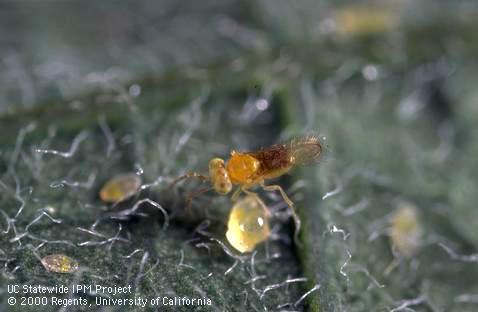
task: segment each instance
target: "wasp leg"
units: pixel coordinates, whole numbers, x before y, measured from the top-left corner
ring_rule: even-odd
[[[294,208],[294,204],[291,199],[290,199],[280,185],[265,185],[263,181],[260,184],[262,188],[266,191],[279,191],[282,197],[286,203],[287,203],[291,213],[295,225],[294,240],[297,245],[301,245],[299,241],[299,235],[301,227],[301,221]]]
[[[168,187],[172,188],[178,183],[186,179],[191,178],[198,178],[202,180],[202,182],[210,180],[209,179],[209,177],[196,172],[191,171],[175,179]],[[190,213],[192,204],[192,199],[195,197],[199,196],[199,195],[208,191],[212,188],[209,187],[207,188],[203,188],[193,192],[187,194],[186,205],[186,210],[189,214]]]
[[[240,191],[244,192],[247,195],[249,195],[253,196],[258,197],[257,193],[253,192],[249,190],[249,186],[247,185],[243,185],[240,189]]]
[[[241,187],[238,187],[231,197],[231,199],[233,202],[237,201],[241,193],[241,191],[243,191]]]
[[[248,185],[243,185],[237,188],[235,192],[233,194],[231,198],[231,199],[233,202],[237,201],[241,193],[242,192],[248,195],[258,196],[257,194],[251,191],[249,191],[249,188],[253,185],[250,185],[246,184]]]
[[[202,194],[211,190],[211,187],[205,187],[207,188],[202,188],[195,191],[187,194],[186,206],[186,210],[189,214],[190,213],[192,205],[192,199]]]

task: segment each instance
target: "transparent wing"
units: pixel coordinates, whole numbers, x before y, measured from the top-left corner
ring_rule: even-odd
[[[298,138],[291,141],[288,145],[289,152],[293,159],[294,164],[304,165],[314,163],[320,160],[323,152],[323,144],[318,137],[306,137],[304,138]]]

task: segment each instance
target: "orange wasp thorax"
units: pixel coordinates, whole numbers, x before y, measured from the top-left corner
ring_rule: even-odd
[[[227,164],[226,169],[231,179],[232,183],[237,184],[249,184],[254,182],[257,177],[257,174],[260,168],[260,161],[252,156],[247,154],[240,153],[233,151],[229,160]]]

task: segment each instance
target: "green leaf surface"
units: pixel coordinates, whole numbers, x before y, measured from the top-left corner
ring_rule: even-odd
[[[91,5],[83,12],[74,4],[0,4],[0,24],[16,24],[14,35],[0,31],[14,52],[6,52],[0,83],[0,311],[122,311],[127,310],[222,311],[476,311],[478,230],[476,205],[478,136],[476,17],[478,10],[472,2],[368,3],[368,11],[346,4],[306,1],[293,2],[261,0],[178,4],[160,1],[161,13],[142,2],[134,7],[114,1]],[[170,188],[173,179],[193,169],[206,175],[211,157],[227,158],[231,150],[252,150],[304,135],[317,135],[324,143],[324,154],[318,163],[292,170],[291,174],[275,180],[292,199],[302,222],[299,245],[293,242],[294,225],[280,196],[255,189],[273,213],[271,237],[251,254],[241,255],[228,244],[225,237],[228,214],[233,204],[230,197],[209,192],[194,199],[188,211],[186,200],[189,193],[202,187],[201,181],[190,179]],[[392,247],[390,227],[392,215],[401,204],[416,207],[421,235],[419,248],[409,256],[401,256]],[[142,177],[143,190],[116,206],[100,201],[99,190],[110,178],[133,171]],[[70,294],[54,294],[61,299],[86,300],[87,306],[65,307],[52,304],[52,295],[10,294],[12,285],[69,286]],[[50,254],[65,254],[79,261],[80,269],[74,274],[48,273],[39,259]],[[173,298],[210,298],[211,305],[163,305]],[[130,286],[131,292],[120,296],[96,291],[95,286]],[[45,307],[27,303],[42,296],[50,300]],[[71,291],[75,285],[94,286],[72,295]],[[108,299],[133,299],[126,307]],[[149,300],[145,309],[138,305],[138,298]],[[341,15],[353,14],[353,20],[339,20]],[[46,22],[44,16],[59,16]],[[152,304],[157,297],[162,305]]]

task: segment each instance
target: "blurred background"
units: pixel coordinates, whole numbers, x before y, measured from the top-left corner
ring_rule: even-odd
[[[84,283],[108,285],[131,284],[135,295],[150,299],[160,296],[210,297],[214,304],[208,307],[179,307],[188,310],[245,311],[476,311],[478,303],[478,192],[478,117],[478,36],[478,4],[474,1],[327,1],[323,0],[193,1],[0,1],[0,286],[1,309],[15,311],[23,307],[7,305],[7,284],[70,285]],[[299,245],[292,240],[294,228],[281,197],[258,191],[273,213],[270,238],[251,254],[231,253],[225,235],[231,199],[209,193],[193,201],[193,214],[184,213],[185,194],[201,186],[189,180],[170,190],[168,182],[191,169],[206,173],[208,160],[216,156],[227,158],[231,150],[250,150],[306,135],[317,135],[326,147],[319,163],[296,169],[278,181],[294,201],[303,223]],[[119,206],[106,204],[96,195],[106,181],[127,171],[137,174],[142,185],[135,196]],[[47,272],[39,260],[50,254],[65,254],[77,260],[81,269],[72,275]],[[123,311],[123,306],[95,306],[96,310]],[[77,295],[93,302],[98,294],[84,292]]]

